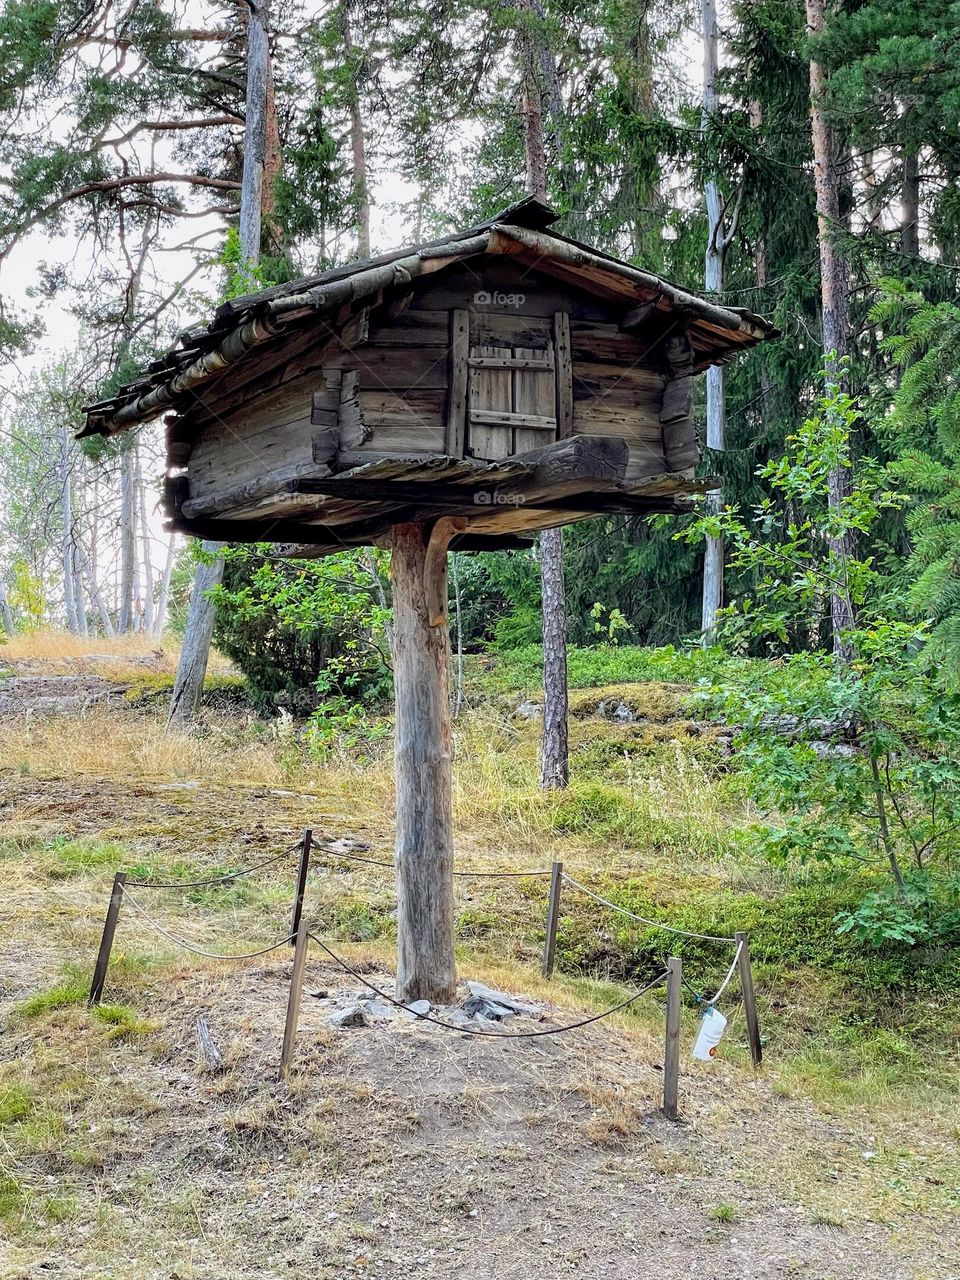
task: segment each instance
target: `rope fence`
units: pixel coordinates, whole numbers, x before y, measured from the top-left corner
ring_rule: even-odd
[[[299,842],[248,867],[209,878],[190,881],[128,880],[126,872],[116,872],[91,984],[89,1004],[98,1004],[101,1000],[120,911],[123,900],[153,930],[175,946],[208,959],[236,962],[259,958],[293,943],[295,950],[280,1066],[286,1078],[292,1061],[308,945],[311,941],[347,974],[389,1004],[425,1022],[467,1036],[515,1040],[530,1039],[573,1032],[625,1010],[656,987],[667,984],[663,1112],[674,1120],[678,1115],[679,1044],[681,999],[684,982],[680,957],[668,957],[665,970],[652,978],[647,984],[608,1009],[563,1026],[527,1031],[490,1030],[454,1023],[412,1008],[372,982],[335,952],[324,940],[308,930],[302,912],[311,856],[315,849],[312,830],[307,829]],[[299,850],[300,856],[290,926],[286,935],[261,948],[241,953],[223,953],[206,950],[183,938],[153,917],[131,892],[131,888],[172,890],[198,888],[232,881],[277,864]],[[562,862],[553,862],[551,869],[501,872],[453,870],[455,876],[491,878],[550,877],[542,971],[546,979],[553,975],[563,885],[584,895],[612,912],[668,934],[734,947],[733,958],[715,995],[705,1003],[698,994],[695,999],[708,1011],[714,1007],[738,973],[752,1061],[757,1067],[762,1055],[747,936],[740,931],[732,937],[694,932],[637,914],[598,893],[564,871]],[[393,863],[328,848],[328,857],[393,869]]]

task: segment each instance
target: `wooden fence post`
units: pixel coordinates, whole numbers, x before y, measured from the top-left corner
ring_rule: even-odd
[[[295,945],[296,937],[302,915],[304,897],[312,847],[312,829],[305,829],[302,840],[295,895],[292,911],[290,927],[290,945]]]
[[[546,924],[546,933],[542,961],[542,973],[545,978],[551,978],[554,969],[557,931],[559,917],[563,872],[563,863],[555,860],[552,865]]]
[[[762,1048],[747,935],[743,932],[736,932],[735,937],[736,942],[740,948],[738,965],[751,1057],[754,1067],[760,1066],[762,1060]]]
[[[126,880],[126,872],[116,872],[92,979],[88,1001],[88,1005],[100,1004],[104,986]]]
[[[664,1061],[663,1112],[668,1119],[674,1120],[678,1118],[679,1062],[680,1054],[682,963],[680,957],[669,957],[667,963],[667,998]]]
[[[301,1002],[303,977],[308,948],[308,933],[305,920],[301,915],[297,931],[290,986],[281,1053],[281,1073],[284,1079],[288,1079],[294,1049]]]

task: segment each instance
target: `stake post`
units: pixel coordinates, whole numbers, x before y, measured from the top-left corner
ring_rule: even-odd
[[[126,872],[117,872],[115,875],[92,979],[88,1001],[88,1005],[96,1005],[100,1003],[102,995],[123,895],[126,878]]]
[[[743,932],[736,932],[735,939],[739,949],[738,967],[752,1062],[756,1068],[762,1063],[762,1048],[747,935]]]
[[[674,1120],[678,1118],[679,1062],[680,1052],[682,965],[680,957],[669,957],[667,964],[667,998],[664,1061],[663,1114],[669,1119]]]
[[[284,1079],[288,1079],[293,1056],[302,995],[303,976],[308,949],[308,934],[305,920],[301,914],[296,935],[294,955],[281,1053],[281,1073]]]
[[[542,962],[542,975],[546,978],[551,978],[555,963],[556,940],[559,917],[563,875],[563,863],[555,860],[552,865],[546,924],[546,931]]]
[[[295,895],[293,904],[290,927],[290,944],[295,946],[295,941],[302,915],[304,897],[312,847],[312,829],[305,829],[302,840]]]

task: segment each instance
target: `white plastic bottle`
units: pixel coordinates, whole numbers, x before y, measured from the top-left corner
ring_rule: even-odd
[[[697,1036],[693,1048],[693,1057],[700,1060],[709,1061],[716,1057],[718,1045],[727,1024],[725,1016],[711,1006],[707,1008],[700,1022]]]

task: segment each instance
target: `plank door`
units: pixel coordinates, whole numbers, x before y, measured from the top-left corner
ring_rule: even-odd
[[[521,317],[485,314],[472,317],[468,359],[468,375],[466,453],[479,459],[498,460],[551,443],[570,430],[562,422],[564,408],[570,398],[565,389],[572,384],[567,340],[565,368],[560,368],[556,353],[564,349],[557,321],[567,322],[567,316],[559,312],[553,323]]]

